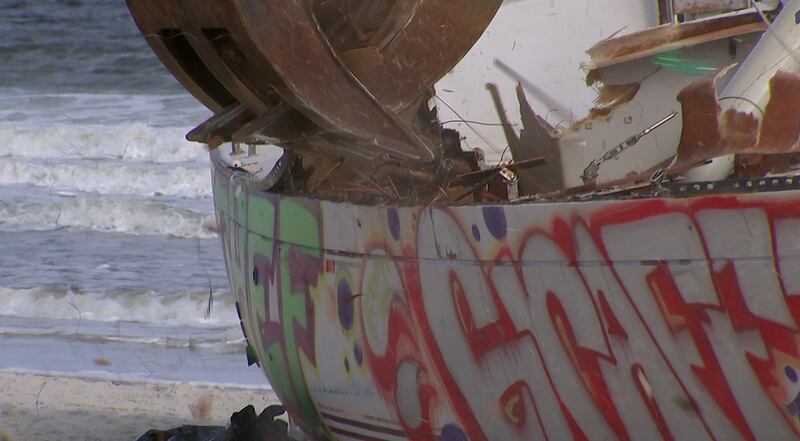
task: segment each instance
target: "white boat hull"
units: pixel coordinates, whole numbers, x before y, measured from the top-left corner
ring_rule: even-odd
[[[248,191],[222,166],[216,168],[214,190],[226,261],[247,337],[276,390],[301,428],[320,439],[362,440],[701,439],[797,439],[800,409],[800,191],[689,198],[465,207],[370,207]]]

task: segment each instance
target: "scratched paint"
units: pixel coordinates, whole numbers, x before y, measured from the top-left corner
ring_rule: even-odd
[[[715,197],[486,207],[379,208],[250,193],[218,168],[214,187],[226,263],[249,343],[256,349],[263,369],[296,421],[317,439],[437,440],[690,439],[798,439],[800,428],[800,192]]]

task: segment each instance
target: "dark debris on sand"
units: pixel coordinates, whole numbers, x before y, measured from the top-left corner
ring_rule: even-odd
[[[136,441],[295,441],[288,437],[288,424],[283,420],[277,418],[285,413],[285,408],[278,405],[269,406],[258,416],[254,407],[251,405],[232,415],[230,427],[184,426],[166,431],[150,430]]]

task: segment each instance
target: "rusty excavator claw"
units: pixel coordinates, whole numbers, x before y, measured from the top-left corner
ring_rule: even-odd
[[[199,100],[216,114],[188,135],[189,139],[215,146],[228,141],[255,144],[275,144],[291,151],[356,161],[385,160],[417,164],[432,163],[441,156],[442,138],[417,115],[432,95],[432,86],[469,51],[493,18],[503,0],[205,0],[128,0],[129,8],[150,45],[174,76]]]

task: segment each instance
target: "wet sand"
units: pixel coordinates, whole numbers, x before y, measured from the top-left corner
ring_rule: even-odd
[[[143,383],[15,373],[0,373],[0,441],[90,441],[133,441],[150,429],[166,429],[187,424],[227,426],[231,414],[252,403],[259,412],[267,406],[278,402],[273,391],[266,389],[246,389],[234,387],[172,383]]]

